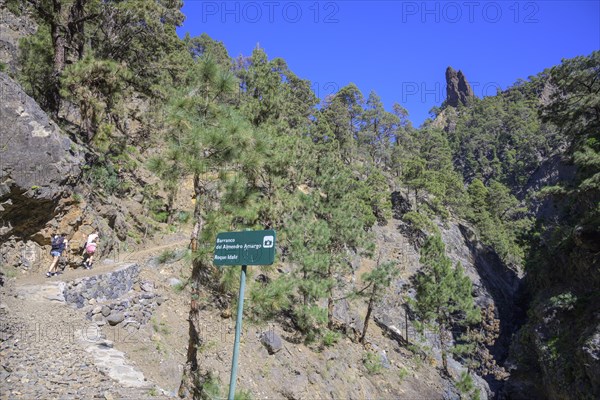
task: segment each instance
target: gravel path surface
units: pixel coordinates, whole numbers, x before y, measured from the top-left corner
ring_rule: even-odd
[[[15,286],[15,280],[10,280],[4,287],[0,288],[0,399],[147,399],[162,399],[167,398],[160,389],[139,376],[137,387],[130,387],[110,377],[114,371],[98,362],[93,352],[90,352],[90,341],[99,343],[98,352],[107,351],[111,346],[110,341],[103,340],[95,326],[85,319],[84,314],[70,307],[58,300],[51,300],[42,296],[24,296],[19,290],[19,286]]]

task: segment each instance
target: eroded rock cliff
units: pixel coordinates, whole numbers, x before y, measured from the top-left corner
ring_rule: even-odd
[[[35,257],[36,247],[43,244],[50,239],[38,234],[40,229],[63,212],[80,173],[84,160],[83,154],[78,148],[43,111],[34,100],[25,93],[18,84],[5,74],[0,73],[0,123],[2,128],[0,132],[0,240],[5,244],[10,237],[22,243],[25,249],[30,251],[20,251],[23,256],[18,262],[28,264],[27,253]]]

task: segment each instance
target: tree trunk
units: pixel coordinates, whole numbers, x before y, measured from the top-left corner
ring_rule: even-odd
[[[376,293],[378,289],[376,284],[375,284],[372,291],[371,296],[369,300],[367,312],[364,322],[364,325],[362,335],[360,339],[360,343],[363,344],[365,340],[371,315],[374,307],[374,301]]]
[[[200,398],[204,378],[200,373],[198,366],[197,354],[198,348],[202,345],[203,341],[201,331],[198,301],[204,268],[201,260],[194,260],[191,281],[192,285],[190,310],[189,315],[189,333],[187,357],[178,393],[180,397],[188,399],[196,399]],[[194,211],[194,225],[191,236],[191,248],[192,252],[196,251],[198,247],[198,237],[202,228],[203,222],[201,213],[202,209],[202,205],[201,200],[204,189],[199,175],[195,173],[194,180],[194,189],[196,197],[196,201]]]
[[[68,14],[68,9],[66,13],[65,12],[60,1],[54,0],[53,5],[54,16],[50,21],[51,35],[54,53],[53,60],[53,73],[57,76],[63,71],[65,64],[65,51],[67,44],[66,36],[67,32],[66,24],[63,22],[67,19],[64,14]]]
[[[332,289],[330,289],[330,294],[328,297],[328,328],[330,329],[334,329],[333,318],[334,302],[333,300]]]
[[[415,186],[414,190],[415,196],[415,208],[418,213],[418,190],[416,186]]]
[[[334,328],[333,323],[334,299],[333,301],[333,284],[331,283],[331,287],[329,288],[328,295],[328,326],[329,330]],[[328,277],[331,281],[329,282],[333,282],[333,269],[330,263],[328,271]]]
[[[444,373],[448,374],[448,369],[447,356],[445,338],[445,326],[443,322],[439,324],[439,329],[440,343],[442,362],[442,366]]]
[[[56,24],[52,24],[52,38],[54,50],[53,67],[54,75],[57,76],[64,70],[65,62],[65,50],[67,41],[63,29],[63,27],[55,23]]]
[[[196,198],[195,202],[194,215],[194,226],[191,235],[191,239],[190,245],[192,253],[193,252],[197,251],[198,245],[198,240],[199,234],[202,228],[203,223],[201,211],[202,211],[202,206],[201,199],[204,191],[200,177],[198,174],[195,174],[194,179],[194,189]]]
[[[405,307],[405,338],[407,343],[411,343],[409,341],[409,334],[408,317],[408,307]]]
[[[53,10],[52,15],[48,15],[45,19],[49,23],[53,49],[54,53],[53,55],[52,92],[51,94],[52,102],[51,108],[56,118],[57,117],[61,106],[62,100],[59,93],[60,87],[60,76],[64,69],[66,57],[66,49],[68,44],[67,37],[67,27],[66,22],[68,19],[69,9],[65,10],[61,1],[57,0],[53,0],[52,6]]]
[[[174,214],[174,206],[175,198],[176,194],[170,191],[167,198],[167,224],[170,225],[173,223],[175,215]]]
[[[197,354],[198,348],[204,343],[201,333],[198,298],[200,293],[202,269],[201,260],[193,262],[191,300],[189,316],[189,337],[188,342],[187,357],[178,393],[181,398],[190,399],[199,399],[201,394],[203,384],[205,379],[202,375],[198,365]]]
[[[78,60],[82,59],[84,55],[85,45],[85,16],[84,9],[86,0],[76,0],[73,5],[71,11],[71,18],[69,24],[70,35],[72,43],[72,46],[76,46],[77,56]]]
[[[309,301],[308,296],[308,295],[304,290],[303,297],[303,302],[304,306],[308,306]],[[308,278],[308,274],[305,266],[303,269],[303,279],[306,281]]]
[[[55,116],[57,116],[61,106],[60,87],[60,75],[64,69],[65,61],[65,52],[66,42],[65,33],[62,26],[56,22],[51,22],[51,34],[53,47],[54,51],[53,60],[52,89],[51,97],[52,101],[51,108]]]

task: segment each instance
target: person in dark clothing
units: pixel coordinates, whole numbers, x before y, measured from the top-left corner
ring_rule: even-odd
[[[56,234],[52,237],[51,242],[51,249],[50,253],[53,258],[52,264],[45,276],[49,277],[57,275],[58,263],[60,258],[63,253],[68,247],[68,241],[65,233],[61,233],[60,235]]]

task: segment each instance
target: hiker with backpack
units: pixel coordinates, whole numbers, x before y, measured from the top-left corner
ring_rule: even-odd
[[[97,248],[99,236],[98,231],[94,230],[88,237],[85,244],[84,248],[84,252],[83,257],[84,255],[83,267],[86,269],[91,269],[93,265],[93,257],[95,252]]]
[[[52,263],[47,273],[46,272],[46,277],[50,277],[54,276],[58,274],[58,263],[60,258],[63,253],[68,247],[68,241],[64,232],[60,234],[56,234],[52,237],[51,242],[51,249],[50,253],[53,259]]]

